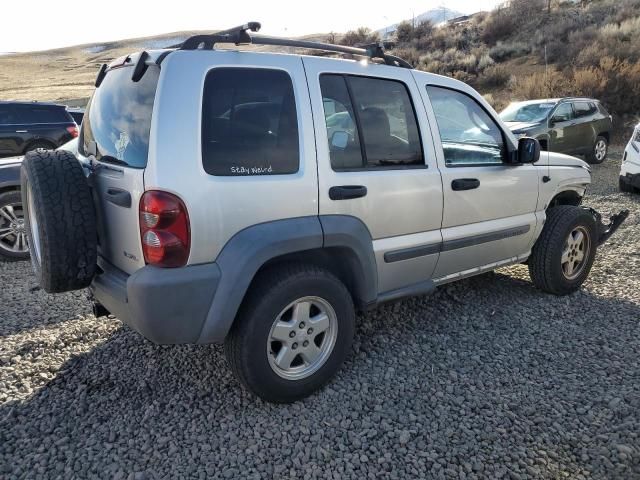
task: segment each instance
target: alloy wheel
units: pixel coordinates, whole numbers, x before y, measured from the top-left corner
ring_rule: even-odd
[[[591,246],[590,236],[584,227],[579,226],[572,230],[565,242],[561,260],[563,274],[567,280],[574,280],[580,276],[588,262]]]
[[[298,299],[288,305],[276,318],[271,328],[267,342],[267,354],[271,368],[277,375],[288,380],[298,380],[308,377],[318,371],[326,362],[330,356],[335,345],[338,332],[337,316],[332,306],[323,298],[310,296]]]
[[[27,253],[29,249],[27,238],[27,234],[22,204],[16,202],[4,205],[0,209],[0,248],[13,253]]]

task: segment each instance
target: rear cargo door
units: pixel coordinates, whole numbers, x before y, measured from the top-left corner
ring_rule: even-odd
[[[140,81],[134,83],[131,78],[133,68],[128,64],[135,64],[135,58],[126,64],[108,71],[102,83],[96,90],[85,115],[81,134],[80,153],[90,158],[93,172],[94,199],[97,211],[98,221],[99,255],[126,273],[132,273],[145,265],[140,238],[138,211],[140,198],[144,191],[144,172],[147,162],[151,117],[160,68],[151,65]]]

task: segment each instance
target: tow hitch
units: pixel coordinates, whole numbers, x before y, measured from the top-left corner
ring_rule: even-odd
[[[599,246],[606,242],[617,230],[620,226],[627,218],[629,214],[629,210],[623,210],[620,212],[611,216],[608,224],[604,224],[602,221],[602,215],[593,208],[586,208],[593,216],[596,222],[598,230],[598,236],[597,245]]]

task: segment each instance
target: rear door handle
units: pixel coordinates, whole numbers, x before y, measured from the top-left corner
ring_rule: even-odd
[[[332,200],[346,200],[364,197],[367,195],[367,190],[366,186],[350,185],[345,185],[343,186],[334,186],[329,189],[329,198]]]
[[[457,179],[453,180],[451,184],[452,190],[457,191],[470,190],[478,188],[480,186],[480,182],[478,179],[466,178],[461,179]]]
[[[109,202],[122,207],[126,208],[130,208],[132,203],[131,194],[127,191],[121,189],[113,188],[108,188],[106,192],[106,197]]]

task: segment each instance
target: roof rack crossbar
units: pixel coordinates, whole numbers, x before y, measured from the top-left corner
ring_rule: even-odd
[[[259,22],[250,22],[244,25],[212,34],[198,35],[189,38],[177,48],[184,50],[197,50],[202,45],[203,49],[213,49],[216,43],[232,43],[236,45],[248,44],[291,47],[345,54],[383,60],[388,65],[412,69],[412,65],[397,56],[386,54],[382,43],[376,43],[362,47],[353,47],[319,42],[258,35],[251,35],[249,31],[257,32],[261,26]]]

